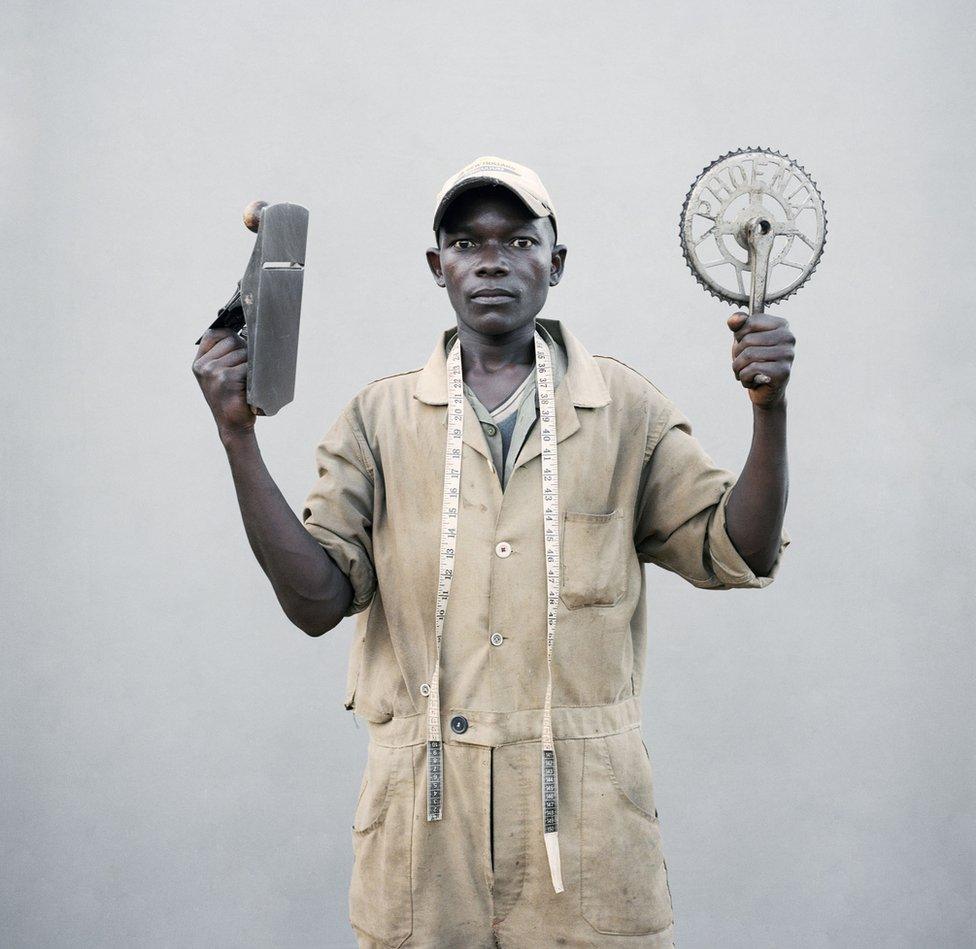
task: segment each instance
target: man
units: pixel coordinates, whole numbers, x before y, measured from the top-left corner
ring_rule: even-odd
[[[733,370],[753,401],[752,451],[739,478],[713,464],[677,407],[641,374],[611,357],[593,357],[561,321],[539,318],[550,287],[560,282],[566,259],[549,195],[533,171],[490,156],[479,159],[448,180],[438,197],[428,264],[455,309],[456,327],[440,332],[426,366],[373,381],[352,398],[317,449],[318,478],[297,520],[261,460],[244,394],[246,354],[239,338],[214,330],[203,339],[194,366],[227,451],[249,541],[287,616],[309,635],[321,636],[346,616],[359,614],[344,704],[368,720],[370,743],[352,830],[355,861],[348,906],[360,947],[672,946],[673,916],[648,752],[640,728],[640,701],[646,645],[644,562],[656,564],[707,590],[767,586],[790,539],[782,528],[787,496],[785,393],[795,342],[784,319],[767,315],[731,316]]]

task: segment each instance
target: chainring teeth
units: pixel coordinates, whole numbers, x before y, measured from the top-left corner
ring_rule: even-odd
[[[748,293],[738,292],[708,276],[693,247],[689,248],[688,243],[691,239],[691,223],[697,212],[689,213],[692,198],[701,184],[714,169],[733,158],[745,155],[762,155],[781,159],[780,167],[789,169],[802,186],[812,188],[811,199],[816,195],[816,200],[811,209],[816,217],[818,234],[814,235],[815,246],[807,263],[802,266],[800,276],[791,284],[769,294],[765,302],[770,305],[784,301],[793,295],[812,277],[818,266],[827,240],[827,216],[822,196],[816,183],[800,164],[780,151],[756,146],[733,149],[706,165],[694,180],[685,197],[679,221],[679,240],[685,262],[698,284],[712,296],[733,305],[747,304],[750,300]],[[719,237],[729,235],[714,235],[714,242],[720,253],[720,260],[713,263],[716,267],[720,262],[732,265],[740,276],[749,269],[733,264],[729,251],[719,242]],[[713,189],[709,189],[719,205],[715,220],[722,220],[722,214],[743,193],[733,189],[730,197],[723,202]],[[769,271],[782,262],[791,248],[794,234],[775,260],[771,261]],[[771,191],[764,188],[760,192],[778,202],[790,220],[786,205]],[[735,185],[735,179],[730,171],[730,184]]]

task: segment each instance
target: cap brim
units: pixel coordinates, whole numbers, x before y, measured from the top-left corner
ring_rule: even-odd
[[[487,185],[504,187],[519,198],[534,217],[549,217],[552,221],[554,232],[556,226],[552,211],[530,194],[522,191],[511,183],[500,178],[488,176],[482,176],[463,180],[446,192],[439,203],[434,216],[433,229],[436,233],[449,205],[461,194],[474,188]]]

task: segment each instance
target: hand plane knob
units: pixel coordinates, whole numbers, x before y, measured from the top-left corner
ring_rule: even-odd
[[[244,210],[243,215],[243,220],[246,227],[252,232],[257,233],[262,212],[264,208],[268,206],[267,202],[260,200],[252,201]]]

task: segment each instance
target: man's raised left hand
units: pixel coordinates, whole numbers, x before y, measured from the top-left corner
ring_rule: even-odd
[[[757,408],[770,409],[785,405],[785,390],[789,380],[794,354],[795,338],[785,319],[766,313],[752,315],[739,311],[732,314],[727,323],[735,338],[732,346],[733,374],[748,390],[751,401]]]

